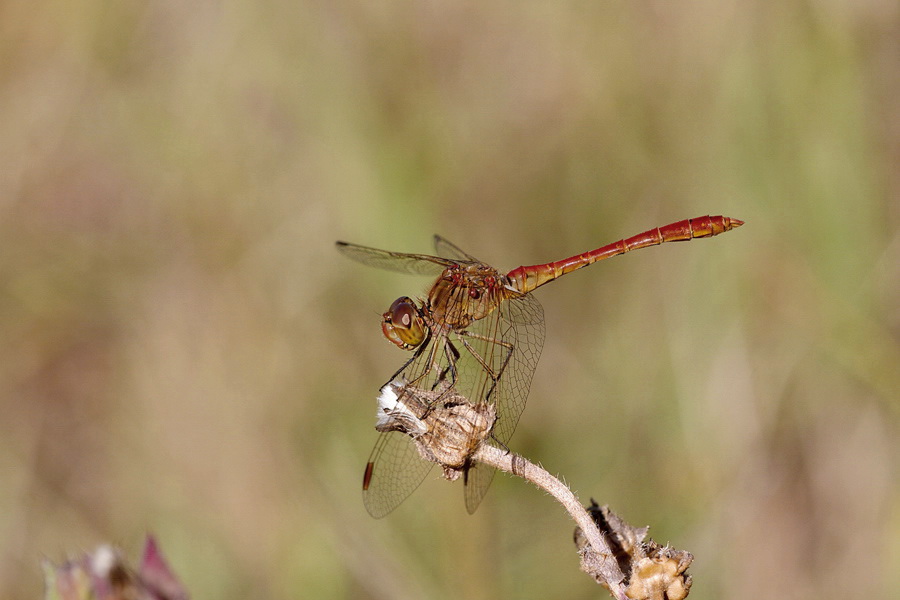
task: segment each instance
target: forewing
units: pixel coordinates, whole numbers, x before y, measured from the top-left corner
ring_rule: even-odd
[[[399,506],[421,483],[431,469],[433,463],[423,460],[410,437],[398,432],[388,432],[380,435],[369,459],[372,469],[368,488],[363,490],[364,505],[371,516],[375,518],[382,518]]]
[[[448,240],[439,235],[434,234],[434,242],[436,253],[439,257],[443,257],[451,259],[455,261],[468,262],[481,262],[476,258],[464,251]]]
[[[338,251],[350,258],[366,265],[407,274],[436,276],[446,268],[453,265],[453,261],[440,257],[421,254],[413,254],[394,252],[377,249],[339,241],[335,243]]]
[[[373,465],[368,489],[364,489],[363,495],[364,503],[369,513],[376,518],[380,518],[390,513],[410,495],[420,484],[434,464],[422,458],[411,439],[401,432],[387,432],[380,436],[368,462]],[[440,351],[444,348],[443,339],[435,336],[427,341],[425,347],[399,372],[394,375],[394,379],[405,382],[415,382],[416,387],[426,390],[432,390],[437,384],[441,373],[446,369],[447,361],[446,352]],[[429,368],[432,363],[435,367]]]

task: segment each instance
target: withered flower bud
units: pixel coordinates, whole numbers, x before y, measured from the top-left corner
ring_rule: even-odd
[[[472,404],[448,385],[433,391],[419,389],[398,380],[384,386],[378,399],[378,409],[376,429],[381,432],[398,431],[411,436],[422,458],[443,466],[445,478],[452,480],[456,479],[469,462],[472,455],[483,442],[489,437],[496,418],[495,408],[489,404]]]
[[[638,528],[631,526],[606,507],[600,507],[593,501],[587,508],[625,576],[626,596],[632,600],[682,600],[688,596],[691,584],[691,576],[685,573],[694,558],[690,553],[660,546],[652,540],[644,541],[649,528],[645,527]],[[582,569],[591,574],[600,582],[605,583],[599,575],[600,560],[589,544],[580,528],[576,528],[574,541],[582,557]]]

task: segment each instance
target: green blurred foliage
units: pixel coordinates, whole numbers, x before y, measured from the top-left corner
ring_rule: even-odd
[[[900,8],[894,0],[749,2],[269,2],[10,1],[0,8],[0,597],[33,598],[40,594],[40,555],[54,558],[108,541],[136,548],[147,529],[156,533],[174,569],[197,598],[596,598],[605,595],[577,569],[569,522],[547,496],[501,475],[475,516],[465,514],[460,486],[432,478],[389,518],[374,522],[363,510],[358,485],[372,443],[375,391],[405,357],[379,337],[378,316],[397,295],[422,293],[429,281],[366,270],[333,251],[336,238],[401,251],[428,252],[434,231],[503,269],[557,259],[681,218],[720,213],[747,221],[745,227],[717,238],[647,250],[587,269],[537,292],[547,312],[548,340],[512,448],[562,474],[586,502],[591,495],[655,537],[695,553],[693,598],[888,598],[900,553],[898,405],[900,392]]]

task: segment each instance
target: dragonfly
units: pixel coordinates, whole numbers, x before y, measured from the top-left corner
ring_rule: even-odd
[[[341,253],[363,264],[402,273],[437,277],[425,296],[416,300],[404,295],[393,302],[382,316],[382,334],[397,347],[413,354],[388,381],[401,381],[421,389],[452,389],[474,403],[492,403],[498,416],[490,437],[505,448],[515,430],[524,408],[545,337],[543,308],[530,292],[564,275],[593,263],[634,250],[664,243],[716,236],[742,225],[743,221],[719,215],[687,219],[652,229],[584,253],[553,262],[517,268],[504,273],[470,255],[441,236],[434,235],[435,255],[394,252],[339,241],[335,244]],[[423,481],[434,464],[421,459],[411,439],[398,432],[381,433],[367,461],[363,481],[363,498],[366,509],[374,518],[382,518],[401,504]],[[474,514],[492,481],[495,469],[476,462],[464,468],[464,492],[466,509]]]

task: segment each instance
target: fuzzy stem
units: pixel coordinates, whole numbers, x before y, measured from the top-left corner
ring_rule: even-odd
[[[494,447],[488,444],[481,444],[473,456],[474,460],[523,478],[549,493],[561,503],[581,529],[587,539],[598,555],[603,557],[600,573],[610,591],[617,600],[627,600],[625,593],[624,576],[608,545],[601,535],[595,522],[571,490],[557,478],[539,466],[514,453]]]

